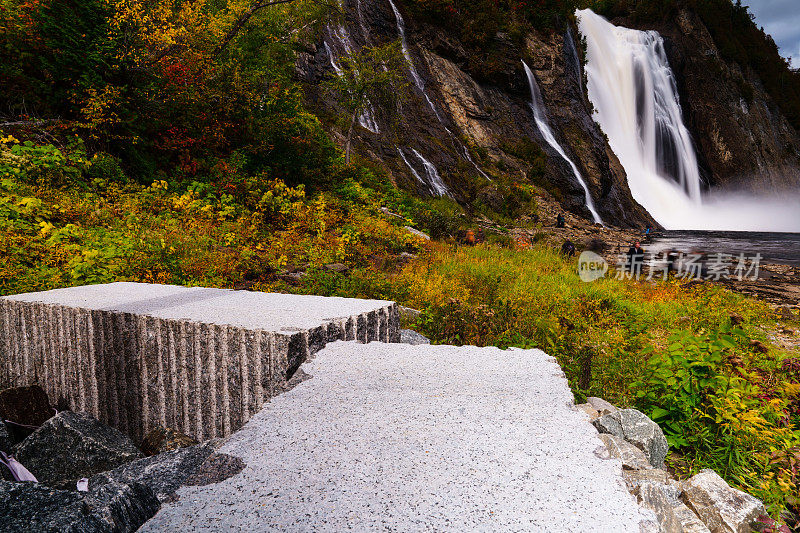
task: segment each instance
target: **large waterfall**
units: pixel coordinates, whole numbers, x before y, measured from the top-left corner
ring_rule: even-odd
[[[585,196],[586,206],[591,213],[595,223],[603,223],[595,207],[588,187],[575,163],[569,158],[563,148],[556,139],[549,125],[543,100],[534,75],[528,65],[523,61],[522,63],[528,79],[531,95],[531,109],[533,113],[535,121],[540,132],[549,145],[566,161],[572,170],[575,177],[584,192]]]
[[[667,60],[662,37],[655,31],[639,31],[615,26],[589,9],[577,11],[579,28],[587,43],[586,71],[589,97],[595,109],[594,118],[607,136],[611,147],[625,169],[632,195],[659,222],[668,229],[744,230],[754,231],[800,231],[800,211],[794,202],[726,196],[703,196],[697,157],[691,137],[684,123],[675,78]]]

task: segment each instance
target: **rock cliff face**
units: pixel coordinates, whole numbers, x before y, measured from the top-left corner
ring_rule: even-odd
[[[711,187],[723,189],[742,189],[760,193],[775,193],[784,190],[797,190],[800,185],[800,137],[768,95],[757,75],[750,69],[724,59],[707,28],[698,15],[683,8],[676,17],[666,21],[643,25],[624,18],[611,20],[616,24],[643,30],[656,30],[663,36],[671,66],[676,76],[686,122],[694,137],[700,157],[704,177]]]
[[[395,0],[395,7],[404,19],[408,55],[420,79],[416,83],[409,69],[408,78],[413,95],[396,109],[375,109],[378,134],[358,126],[354,143],[355,153],[383,167],[397,184],[424,195],[431,194],[429,173],[437,173],[454,199],[467,206],[478,200],[488,203],[503,201],[499,182],[537,173],[529,156],[532,142],[548,156],[545,171],[533,181],[571,212],[590,218],[583,191],[567,162],[545,141],[535,123],[529,103],[531,96],[521,60],[528,62],[538,82],[555,137],[570,158],[578,165],[603,220],[622,226],[643,226],[654,222],[648,213],[632,198],[623,169],[591,115],[592,109],[585,95],[582,72],[581,51],[573,30],[550,34],[528,33],[521,48],[505,34],[496,35],[494,46],[503,50],[500,71],[487,80],[485,73],[477,72],[464,44],[442,28],[412,18],[401,0]],[[704,175],[710,185],[725,187],[746,186],[753,189],[796,187],[800,157],[800,137],[774,107],[753,75],[725,62],[720,57],[709,34],[698,18],[687,12],[678,19],[653,28],[664,34],[678,81],[687,122],[698,144]],[[331,20],[316,41],[299,54],[297,71],[318,114],[330,122],[334,137],[344,143],[344,134],[331,118],[338,113],[336,101],[320,91],[319,84],[325,77],[337,75],[330,59],[348,48],[389,43],[400,39],[400,28],[390,0],[342,0],[343,16]]]

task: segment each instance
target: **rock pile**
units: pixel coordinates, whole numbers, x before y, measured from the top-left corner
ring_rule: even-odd
[[[744,533],[763,530],[765,523],[770,521],[763,503],[750,495],[731,487],[713,470],[704,470],[687,480],[678,480],[665,469],[664,463],[668,450],[668,444],[660,427],[645,415],[634,409],[620,409],[599,398],[588,398],[586,403],[575,406],[587,415],[600,434],[608,458],[621,460],[625,480],[629,490],[636,498],[640,506],[654,513],[656,519],[649,531],[663,533]]]
[[[211,482],[239,472],[245,466],[215,452],[219,444],[216,440],[200,444],[172,429],[157,428],[148,435],[143,444],[151,456],[147,457],[127,436],[84,413],[56,412],[50,405],[46,394],[39,387],[26,387],[0,391],[0,411],[4,418],[0,425],[0,451],[14,456],[39,482],[15,481],[10,469],[1,464],[0,489],[0,531],[47,531],[120,532],[135,531],[158,511],[162,503],[170,501],[181,484]],[[30,430],[22,433],[6,431],[6,420],[9,426]],[[31,424],[19,424],[20,419],[38,422],[38,428]],[[22,405],[23,409],[11,409],[11,405]],[[52,415],[43,420],[42,412]]]

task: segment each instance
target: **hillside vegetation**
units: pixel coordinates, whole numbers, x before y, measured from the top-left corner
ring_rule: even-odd
[[[771,347],[765,352],[757,348],[776,323],[765,305],[715,287],[688,288],[683,282],[641,283],[611,279],[589,284],[580,282],[573,263],[545,246],[516,242],[500,228],[478,247],[458,246],[455,235],[476,225],[472,215],[448,199],[422,200],[397,189],[384,173],[355,157],[349,162],[308,108],[293,74],[295,50],[335,14],[325,3],[303,0],[275,5],[242,1],[46,0],[1,0],[0,5],[0,175],[0,294],[123,280],[393,299],[423,311],[414,326],[437,342],[541,348],[558,357],[577,396],[598,395],[624,406],[638,406],[663,425],[675,452],[669,461],[686,475],[707,466],[769,503],[774,514],[795,505],[800,473],[800,364],[796,355]],[[560,29],[575,8],[574,2],[410,0],[405,4],[420,17],[438,17],[471,36],[476,51],[502,31],[519,40],[531,29]],[[508,206],[487,214],[510,225],[535,211],[537,190],[525,187]],[[643,3],[590,3],[606,10],[638,10]],[[759,48],[744,38],[742,60],[758,63]],[[433,243],[407,232],[406,225],[430,232]],[[471,61],[490,61],[493,48],[488,46],[485,58],[476,54]],[[800,97],[788,98],[783,105],[800,105]]]

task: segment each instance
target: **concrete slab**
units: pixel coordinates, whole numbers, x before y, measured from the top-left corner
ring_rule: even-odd
[[[287,380],[309,356],[334,340],[393,341],[400,337],[397,307],[393,302],[264,293],[132,283],[116,283],[0,297],[0,377],[17,385],[41,384],[54,402],[65,403],[73,410],[85,411],[139,440],[154,425],[172,427],[200,439],[230,435],[262,407],[266,399],[282,391]]]
[[[557,361],[538,350],[501,351],[493,348],[336,343],[327,346],[301,368],[314,377],[272,400],[243,429],[231,436],[219,451],[242,458],[248,464],[241,473],[216,485],[180,488],[177,501],[166,505],[141,531],[373,531],[512,531],[638,532],[642,518],[638,506],[625,487],[619,460],[603,460],[597,452],[603,449],[594,428],[573,406],[573,397]]]

